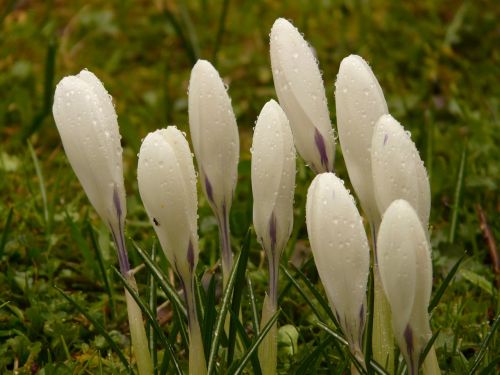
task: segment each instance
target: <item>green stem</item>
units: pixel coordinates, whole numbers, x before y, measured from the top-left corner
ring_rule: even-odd
[[[374,311],[373,324],[372,347],[373,355],[374,359],[386,369],[389,374],[394,373],[394,336],[391,323],[391,310],[384,292],[377,265],[374,270]]]
[[[277,367],[277,338],[278,330],[277,323],[274,323],[267,335],[264,338],[258,348],[258,356],[262,372],[263,375],[275,375]],[[272,303],[273,298],[266,294],[263,305],[262,313],[262,317],[260,325],[261,330],[264,328],[277,311],[277,305]]]
[[[194,291],[194,273],[189,280],[188,285],[185,285],[184,280],[181,279],[185,294],[188,317],[189,335],[189,375],[204,375],[207,373],[207,369],[201,332],[197,314],[196,303]]]
[[[434,345],[433,345],[430,350],[425,359],[423,364],[422,365],[422,369],[423,375],[440,375],[441,373],[439,365],[437,358],[435,349]]]
[[[148,341],[143,322],[141,309],[127,290],[125,290],[130,333],[131,333],[132,345],[137,363],[138,370],[140,375],[152,375],[153,371],[152,362],[148,347]],[[134,275],[129,271],[125,276],[131,287],[136,291],[138,290]]]

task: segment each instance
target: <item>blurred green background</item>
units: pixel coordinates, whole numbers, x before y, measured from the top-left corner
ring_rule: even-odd
[[[500,81],[500,6],[497,1],[430,1],[334,0],[311,1],[229,0],[223,1],[105,0],[0,0],[0,233],[0,372],[18,368],[38,370],[52,360],[83,367],[79,357],[101,345],[86,321],[82,329],[72,310],[51,287],[55,284],[66,290],[86,292],[78,297],[105,320],[107,301],[101,282],[92,272],[92,256],[82,259],[81,250],[88,241],[83,227],[89,222],[95,228],[107,262],[114,265],[114,257],[104,228],[89,205],[64,155],[51,112],[54,88],[61,78],[87,68],[100,78],[115,101],[124,149],[125,175],[129,207],[128,236],[150,244],[153,238],[137,193],[136,156],[142,138],[149,132],[173,123],[187,132],[187,89],[190,69],[199,57],[213,62],[228,86],[241,136],[240,181],[232,215],[233,233],[240,238],[252,220],[249,166],[252,127],[264,103],[275,96],[269,58],[269,31],[276,17],[285,17],[296,25],[316,51],[325,84],[332,122],[335,128],[334,84],[340,61],[349,54],[359,54],[369,62],[382,87],[392,115],[410,130],[431,177],[433,200],[431,219],[436,284],[442,280],[458,257],[466,251],[470,254],[434,316],[433,324],[443,330],[437,343],[440,360],[451,368],[459,368],[477,351],[491,321],[498,312],[498,281],[500,265],[493,243],[500,238],[500,202],[498,190],[500,179],[500,124],[499,117]],[[209,249],[203,256],[203,265],[214,265],[216,258],[216,228],[205,200],[200,200],[200,233],[202,245]],[[311,174],[300,163],[296,200],[301,208]],[[265,289],[265,273],[256,243],[254,247],[253,267],[260,290]],[[338,146],[336,168],[341,177],[347,178]],[[299,239],[306,237],[303,219],[295,224]],[[304,324],[291,318],[296,305],[288,307],[290,317],[279,323]],[[110,326],[121,337],[125,318]]]

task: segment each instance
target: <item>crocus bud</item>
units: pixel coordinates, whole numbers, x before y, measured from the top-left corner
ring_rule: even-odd
[[[392,310],[392,319],[395,338],[408,364],[410,375],[417,375],[420,355],[431,336],[431,332],[429,324],[429,316],[427,311],[430,299],[432,287],[432,265],[428,240],[418,216],[412,206],[406,200],[394,200],[384,213],[378,234],[377,244],[378,250],[378,265],[383,287]]]
[[[324,173],[316,176],[308,190],[306,206],[306,221],[309,238],[317,269],[330,303],[340,325],[347,339],[352,353],[362,362],[363,358],[361,354],[363,330],[365,324],[366,310],[366,292],[370,259],[369,248],[362,221],[353,198],[344,186],[344,182],[332,173]]]
[[[147,213],[151,221],[167,259],[179,277],[186,301],[190,341],[189,346],[189,374],[196,375],[203,375],[207,373],[200,328],[197,315],[196,300],[194,290],[194,272],[198,260],[197,205],[196,177],[189,145],[184,136],[174,125],[168,127],[148,134],[141,145],[138,164],[138,182],[140,194]]]
[[[276,101],[270,100],[263,108],[258,118],[253,135],[252,151],[251,172],[253,199],[253,222],[257,236],[267,254],[269,262],[277,262],[289,238],[293,224],[293,202],[295,183],[295,151],[292,133],[286,116]]]
[[[387,105],[381,87],[369,66],[360,56],[350,55],[342,60],[337,77],[335,94],[338,134],[343,155],[351,182],[361,203],[363,209],[372,224],[376,225],[380,219],[374,193],[370,150],[374,125],[381,115],[388,113]]]
[[[199,60],[192,69],[189,85],[189,122],[191,137],[200,175],[201,185],[207,199],[218,220],[222,255],[222,262],[225,281],[232,266],[232,254],[229,242],[229,228],[228,217],[237,180],[237,168],[239,157],[239,138],[237,126],[230,99],[223,82],[217,71],[208,61]]]
[[[121,138],[118,127],[117,116],[110,96],[98,78],[88,70],[82,70],[78,75],[65,77],[57,85],[54,98],[53,111],[54,118],[67,156],[72,167],[92,204],[102,219],[109,225],[119,249],[118,255],[122,272],[128,271],[129,267],[125,246],[122,242],[124,223],[126,214],[125,193],[123,175]]]
[[[141,198],[164,251],[170,263],[181,278],[188,279],[196,265],[198,260],[197,205],[196,179],[191,152],[184,136],[174,125],[148,134],[141,145],[138,164],[138,184]]]
[[[274,22],[270,36],[270,51],[273,79],[276,92],[280,103],[290,122],[296,148],[303,159],[317,173],[333,170],[334,152],[335,145],[334,132],[331,125],[324,86],[318,64],[311,48],[297,29],[290,22],[280,17]]]
[[[390,115],[383,115],[376,123],[372,141],[371,153],[373,180],[376,200],[381,217],[390,204],[397,199],[403,199],[409,202],[416,211],[425,229],[428,225],[431,201],[429,181],[426,170],[415,145],[412,141],[409,133]]]

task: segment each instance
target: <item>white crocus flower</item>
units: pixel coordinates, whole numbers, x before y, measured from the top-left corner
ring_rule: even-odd
[[[126,213],[126,207],[122,159],[122,150],[116,113],[110,96],[98,78],[88,70],[82,70],[78,75],[65,77],[57,85],[54,97],[53,114],[67,156],[73,169],[92,204],[100,216],[110,228],[117,249],[120,271],[133,289],[137,290],[135,279],[130,267],[124,237],[124,228]],[[140,375],[148,375],[153,373],[152,364],[140,308],[127,290],[125,292],[132,343]]]
[[[360,56],[350,55],[342,60],[337,77],[335,95],[336,103],[337,125],[340,145],[351,182],[361,203],[363,209],[373,225],[377,225],[380,219],[374,194],[370,149],[371,145],[374,126],[381,115],[389,113],[381,87],[369,66]]]
[[[270,100],[263,108],[258,118],[254,131],[252,147],[251,175],[253,199],[253,222],[257,237],[265,251],[268,259],[270,283],[269,292],[264,301],[262,314],[261,327],[264,327],[277,310],[279,258],[288,240],[293,226],[293,202],[295,185],[296,157],[292,133],[286,115],[276,101]],[[259,347],[259,357],[263,374],[275,374],[277,357],[277,326],[275,324]]]
[[[125,194],[123,175],[121,138],[119,131],[116,113],[110,96],[98,78],[88,70],[82,70],[78,75],[64,77],[57,86],[54,98],[53,111],[55,122],[62,140],[65,152],[73,169],[85,191],[90,201],[100,216],[108,225],[117,241],[120,269],[125,272],[129,270],[127,254],[121,239],[123,231],[126,213]]]
[[[408,364],[409,374],[418,375],[419,358],[432,334],[429,325],[428,307],[432,288],[432,267],[429,244],[427,237],[420,220],[413,207],[406,200],[395,200],[385,211],[380,227],[377,240],[378,252],[378,265],[383,287],[391,307],[393,327],[396,340]]]
[[[138,182],[140,195],[147,213],[156,232],[163,250],[169,262],[181,281],[187,305],[190,340],[189,368],[190,374],[206,374],[206,365],[196,309],[194,289],[194,272],[198,260],[197,207],[196,177],[191,152],[184,136],[174,125],[167,128],[149,133],[141,145],[138,164]]]
[[[297,150],[306,163],[317,173],[333,170],[334,152],[335,147],[334,132],[331,125],[323,81],[316,59],[311,48],[297,29],[287,20],[280,18],[274,22],[270,36],[270,51],[273,79],[276,92],[281,106],[289,119]]]
[[[306,221],[309,238],[316,266],[331,306],[347,339],[352,353],[363,363],[362,346],[362,339],[366,316],[366,292],[370,260],[369,246],[363,224],[353,198],[344,186],[344,182],[332,173],[324,173],[316,176],[308,190],[306,206]]]
[[[390,115],[383,115],[376,123],[372,141],[371,151],[372,169],[375,193],[378,207],[381,216],[390,204],[397,199],[403,199],[409,202],[417,212],[424,228],[428,227],[431,199],[429,182],[426,170],[417,149],[408,132]]]
[[[239,157],[239,138],[237,126],[230,99],[223,82],[217,71],[208,61],[199,60],[192,69],[189,85],[189,122],[191,137],[200,175],[201,186],[218,221],[224,281],[226,282],[232,267],[232,256],[230,240],[229,214],[237,181],[237,168]]]

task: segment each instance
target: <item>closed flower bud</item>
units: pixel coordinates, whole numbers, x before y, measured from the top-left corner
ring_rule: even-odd
[[[237,180],[237,168],[239,157],[239,138],[237,126],[230,99],[223,82],[216,69],[207,60],[199,60],[192,69],[189,85],[189,120],[190,132],[194,151],[199,169],[202,187],[209,202],[214,210],[221,210],[224,205],[228,211],[231,205]]]
[[[394,200],[384,213],[378,234],[377,244],[378,250],[378,266],[384,290],[392,310],[393,327],[396,340],[408,364],[409,373],[414,375],[418,373],[419,358],[431,335],[429,323],[428,307],[432,288],[432,265],[428,240],[418,216],[413,207],[406,200]]]
[[[232,266],[232,255],[230,241],[229,213],[237,180],[237,169],[239,157],[239,136],[236,121],[228,94],[222,80],[217,71],[208,61],[199,60],[192,69],[189,85],[189,122],[191,137],[200,175],[201,186],[218,221],[220,244],[222,256],[223,280],[225,286]]]
[[[295,151],[292,135],[286,115],[275,100],[270,100],[263,108],[259,116],[255,127],[252,146],[251,174],[253,198],[253,222],[257,236],[266,252],[270,262],[279,260],[280,255],[288,240],[293,226],[293,203],[295,184]]]
[[[65,152],[73,169],[85,191],[90,201],[102,219],[109,225],[119,249],[120,270],[125,271],[129,268],[125,247],[122,238],[126,212],[125,193],[123,177],[122,150],[116,113],[110,96],[98,78],[88,70],[82,70],[78,75],[65,77],[57,85],[54,98],[53,111],[54,119],[61,137]]]
[[[395,199],[403,199],[409,202],[416,211],[425,229],[428,225],[431,201],[429,181],[426,170],[415,145],[411,139],[409,133],[390,115],[383,115],[377,122],[374,131],[371,150],[372,169],[375,195],[381,217],[387,208]]]
[[[197,205],[196,178],[191,154],[188,143],[182,133],[174,126],[169,127],[148,134],[141,145],[138,164],[138,182],[141,198],[158,237],[161,245],[171,265],[182,279],[187,280],[196,266],[198,258]]]
[[[381,87],[369,66],[360,56],[350,55],[342,60],[337,77],[335,94],[336,102],[337,126],[341,148],[351,182],[361,203],[362,208],[372,224],[376,224],[380,218],[374,194],[370,150],[374,126],[381,115],[389,113]]]
[[[317,173],[333,170],[335,141],[328,110],[324,86],[318,64],[311,48],[297,29],[289,22],[282,18],[278,18],[271,29],[270,40],[270,52],[274,85],[281,106],[289,119],[297,151],[305,161]]]
[[[332,173],[324,173],[315,177],[308,191],[306,206],[306,221],[309,238],[316,266],[330,303],[349,343],[351,351],[356,357],[362,361],[361,349],[362,345],[362,338],[366,314],[366,292],[370,259],[369,248],[363,224],[353,198],[344,186],[344,182]]]

